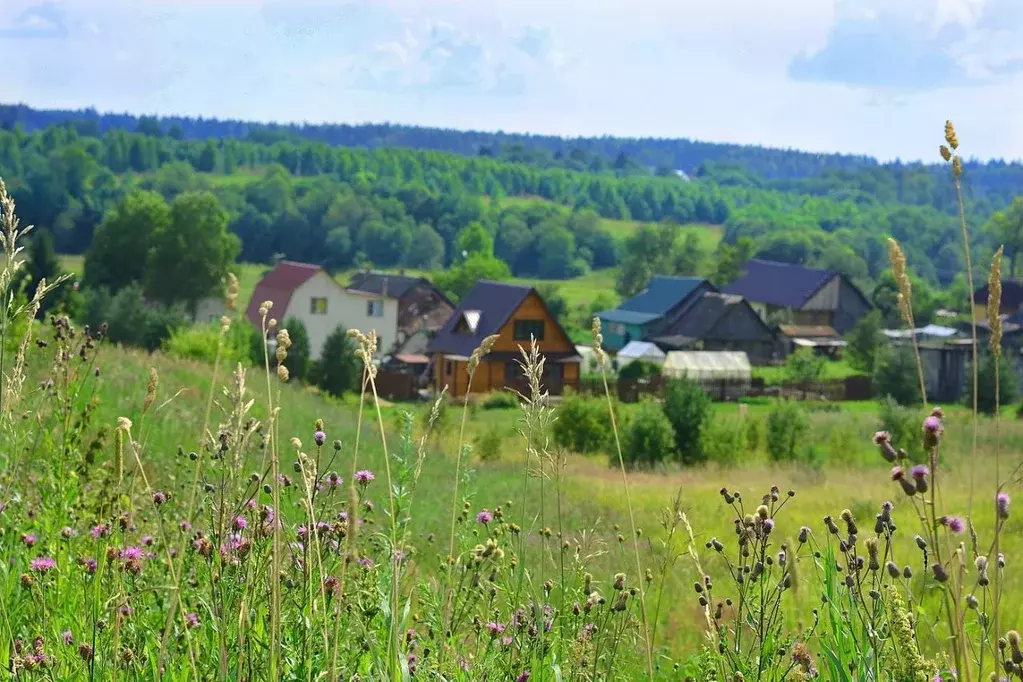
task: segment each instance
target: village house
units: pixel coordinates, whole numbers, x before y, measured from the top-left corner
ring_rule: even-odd
[[[689,306],[706,292],[716,290],[703,278],[654,275],[646,288],[614,309],[602,311],[597,315],[601,322],[605,349],[614,354],[633,341],[647,340],[662,334],[666,322],[677,317]]]
[[[1012,315],[1018,312],[1023,304],[1023,284],[1013,280],[1002,280],[1001,284],[1002,290],[999,303],[1001,315]],[[980,321],[987,320],[987,309],[989,293],[989,287],[987,283],[975,290],[973,297],[973,319]]]
[[[872,306],[868,299],[847,277],[836,271],[813,268],[800,265],[761,260],[751,260],[746,264],[743,276],[723,288],[723,292],[744,297],[767,324],[783,324],[819,330],[825,326],[835,331],[835,337],[848,333],[862,317],[870,311]]]
[[[380,356],[384,355],[407,336],[421,329],[436,329],[454,308],[442,294],[425,279],[367,272],[357,274],[346,289],[320,266],[283,260],[267,273],[257,285],[247,310],[247,317],[252,324],[260,326],[259,306],[268,299],[274,303],[269,317],[276,318],[281,325],[288,318],[296,318],[304,324],[309,335],[311,356],[319,358],[326,339],[339,325],[347,329],[358,329],[363,332],[376,331]]]
[[[740,296],[708,291],[677,315],[667,321],[663,327],[660,335],[651,339],[664,351],[694,350],[713,351],[743,351],[752,364],[767,364],[785,356],[784,345],[780,344],[776,333],[756,312],[744,298]]]
[[[524,392],[528,390],[520,363],[522,359],[520,348],[528,349],[533,337],[545,359],[544,374],[541,380],[543,387],[552,395],[560,395],[566,386],[578,385],[581,359],[573,343],[534,287],[480,280],[465,296],[444,325],[434,336],[427,349],[433,364],[434,389],[439,392],[447,385],[449,395],[457,398],[469,393],[468,363],[470,356],[486,337],[497,334],[498,338],[490,353],[483,358],[473,377],[471,393],[480,393],[508,388]]]

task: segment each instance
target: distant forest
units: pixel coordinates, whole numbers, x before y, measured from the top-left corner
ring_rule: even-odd
[[[45,111],[0,104],[0,170],[18,202],[23,220],[50,231],[59,250],[75,253],[87,251],[97,224],[132,191],[151,190],[169,200],[188,191],[210,191],[227,211],[230,230],[240,238],[242,260],[267,263],[280,256],[339,268],[364,263],[429,268],[452,264],[460,257],[457,235],[470,224],[482,225],[494,242],[494,253],[517,275],[565,279],[590,269],[617,266],[630,254],[630,244],[611,238],[599,218],[644,222],[723,224],[726,244],[752,241],[754,256],[837,268],[859,280],[876,280],[886,268],[886,237],[898,238],[921,277],[934,283],[949,283],[962,270],[955,195],[948,167],[937,164],[880,164],[869,158],[664,139],[567,138],[454,131],[392,125],[276,125],[205,119],[140,117],[83,111]],[[967,217],[981,256],[995,243],[986,228],[993,213],[1008,208],[1023,185],[1023,166],[1017,163],[966,164]],[[507,205],[500,200],[508,196],[533,196],[558,204]]]

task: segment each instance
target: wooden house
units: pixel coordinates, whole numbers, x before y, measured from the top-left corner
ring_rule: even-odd
[[[545,369],[541,384],[552,395],[560,395],[566,386],[578,385],[581,359],[573,343],[534,288],[527,286],[481,280],[466,295],[447,321],[431,340],[427,349],[433,366],[433,381],[435,390],[439,391],[447,385],[450,396],[456,397],[508,388],[525,392],[527,388],[519,361],[523,359],[519,348],[528,349],[533,337],[545,358]],[[499,337],[489,354],[483,358],[469,387],[468,362],[471,354],[487,337],[495,334]]]
[[[1002,280],[1001,284],[1002,288],[999,311],[1001,315],[1013,315],[1023,307],[1023,283],[1011,280]],[[973,297],[973,316],[976,321],[987,320],[987,309],[989,293],[988,283],[975,290]]]
[[[614,354],[633,341],[647,340],[663,334],[665,325],[669,320],[676,318],[705,293],[716,289],[703,278],[654,275],[646,288],[614,309],[600,312],[598,316],[601,321],[605,349]]]
[[[723,289],[724,293],[738,295],[745,298],[765,321],[802,326],[831,327],[840,335],[848,333],[857,322],[871,310],[872,306],[868,299],[847,277],[836,271],[805,267],[801,265],[753,259],[746,264],[744,274]]]
[[[745,353],[752,364],[766,364],[784,357],[785,349],[774,330],[760,317],[743,297],[715,292],[706,292],[681,313],[671,319],[665,324],[661,335],[652,339],[663,351],[699,350],[710,351],[740,351]]]

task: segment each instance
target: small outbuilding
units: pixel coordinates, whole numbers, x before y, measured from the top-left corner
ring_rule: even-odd
[[[618,368],[620,369],[635,361],[642,361],[659,365],[663,365],[665,360],[665,352],[660,349],[657,345],[651,342],[641,341],[631,341],[617,353],[616,358]]]

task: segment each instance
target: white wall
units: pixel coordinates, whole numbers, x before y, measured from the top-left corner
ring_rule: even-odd
[[[394,342],[397,334],[397,300],[384,298],[383,316],[370,318],[367,314],[367,302],[375,297],[350,293],[322,270],[305,282],[293,293],[286,312],[278,321],[283,324],[283,318],[294,316],[304,323],[309,334],[311,357],[319,358],[327,337],[340,324],[346,329],[356,328],[367,334],[373,328],[381,340],[380,347],[381,354],[386,352]],[[327,314],[312,314],[310,301],[314,298],[327,298]]]

